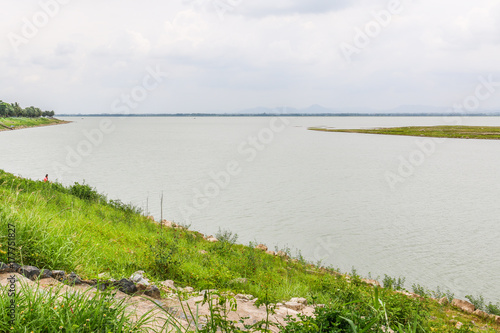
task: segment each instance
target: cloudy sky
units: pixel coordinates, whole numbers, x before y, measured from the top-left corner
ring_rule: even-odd
[[[450,107],[474,94],[481,77],[500,82],[500,2],[496,0],[387,0],[174,0],[168,1],[96,0],[30,0],[16,1],[0,0],[4,14],[0,23],[0,99],[10,102],[18,101],[22,106],[32,105],[59,113],[103,113],[126,112],[141,113],[224,112],[256,107],[305,107],[316,104],[339,109],[353,107],[388,109],[403,105],[424,105]],[[481,109],[500,109],[500,83],[492,95],[481,99]]]

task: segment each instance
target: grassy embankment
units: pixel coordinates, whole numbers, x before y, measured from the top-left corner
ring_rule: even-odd
[[[27,128],[32,127],[46,126],[66,123],[68,122],[54,118],[46,118],[42,117],[40,118],[0,118],[0,131],[15,129]]]
[[[291,324],[284,332],[359,332],[368,327],[379,333],[384,325],[400,332],[458,332],[454,327],[457,320],[465,324],[459,332],[477,331],[487,322],[475,316],[462,313],[448,306],[442,306],[426,296],[422,301],[392,291],[402,286],[394,282],[392,288],[373,289],[354,274],[349,278],[330,270],[312,265],[299,258],[295,260],[274,256],[249,246],[234,244],[235,237],[228,232],[216,243],[205,241],[201,234],[187,230],[161,227],[143,216],[132,206],[108,200],[87,185],[76,184],[70,187],[19,178],[0,170],[0,261],[7,262],[7,237],[8,223],[16,226],[16,262],[42,268],[74,271],[84,278],[95,278],[99,273],[106,272],[116,279],[130,276],[134,271],[143,270],[154,282],[172,278],[180,286],[189,285],[197,289],[218,289],[255,295],[263,302],[287,301],[292,297],[306,297],[310,303],[326,304],[326,308],[319,310],[317,319],[305,318],[304,322]],[[18,300],[17,322],[34,321],[33,328],[47,329],[46,323],[55,323],[61,327],[81,327],[72,331],[92,331],[81,328],[90,315],[93,321],[107,312],[110,321],[110,303],[94,303],[72,308],[71,316],[66,307],[55,311],[42,311],[46,303],[56,304],[57,298],[45,299],[28,296]],[[5,288],[0,299],[0,307],[7,308],[8,302]],[[133,327],[111,322],[110,327]],[[31,308],[38,308],[37,316],[26,310]],[[485,331],[495,332],[494,324],[490,321],[490,328]],[[0,316],[0,323],[7,319],[4,311]],[[124,318],[121,312],[116,314],[117,322]],[[391,280],[386,277],[384,287],[388,285]],[[89,307],[96,309],[91,314],[87,311]],[[246,281],[236,280],[244,277]]]
[[[309,128],[310,130],[331,132],[361,133],[370,134],[399,135],[406,136],[432,137],[445,138],[476,139],[492,139],[496,140],[500,139],[500,127],[474,126],[425,126],[421,127],[417,126],[415,127],[376,128],[372,129],[340,129],[318,128],[315,127]]]

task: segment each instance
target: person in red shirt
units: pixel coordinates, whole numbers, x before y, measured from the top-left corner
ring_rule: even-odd
[[[48,182],[48,175],[47,173],[43,181],[46,182]]]

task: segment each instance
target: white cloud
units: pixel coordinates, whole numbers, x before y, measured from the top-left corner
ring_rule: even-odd
[[[159,66],[172,74],[157,91],[148,97],[146,112],[162,112],[166,110],[197,112],[216,110],[235,110],[257,106],[305,106],[318,103],[333,107],[351,106],[392,107],[402,104],[424,104],[448,106],[450,102],[474,87],[479,75],[497,74],[500,80],[500,63],[495,59],[500,50],[500,4],[494,0],[428,2],[405,0],[402,14],[392,16],[389,26],[384,27],[348,64],[340,51],[341,43],[352,43],[356,33],[374,19],[373,13],[388,9],[388,1],[369,1],[278,0],[274,2],[259,0],[231,0],[232,8],[220,17],[213,6],[214,0],[198,0],[161,3],[151,0],[141,2],[112,0],[103,4],[96,1],[72,2],[65,6],[32,38],[15,53],[5,34],[22,31],[24,17],[30,18],[40,7],[36,2],[8,3],[6,10],[12,14],[0,22],[0,31],[5,32],[0,42],[0,99],[19,102],[23,105],[36,105],[59,112],[108,112],[113,100],[136,85],[143,77],[148,66]],[[87,106],[91,99],[92,110]]]
[[[121,32],[110,41],[106,46],[106,50],[110,55],[114,55],[120,57],[132,57],[147,56],[151,49],[151,44],[149,40],[144,37],[141,33],[127,30],[128,31]]]

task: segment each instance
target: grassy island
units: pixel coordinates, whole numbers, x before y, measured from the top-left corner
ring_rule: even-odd
[[[25,128],[45,126],[61,124],[67,123],[69,122],[61,120],[54,118],[35,118],[13,117],[8,118],[0,118],[0,131],[12,130]]]
[[[309,130],[332,132],[358,133],[371,134],[396,135],[409,136],[430,137],[447,138],[470,139],[485,139],[496,140],[500,139],[500,127],[474,126],[416,126],[412,127],[379,128],[369,129],[340,129],[320,128],[314,127]]]
[[[500,327],[492,317],[463,312],[445,302],[438,303],[436,299],[444,297],[453,298],[452,293],[432,292],[420,286],[412,286],[413,294],[404,290],[404,279],[384,277],[383,288],[377,282],[363,279],[354,272],[348,275],[307,262],[299,253],[294,256],[289,249],[278,249],[279,255],[265,251],[264,245],[236,243],[237,236],[229,231],[219,231],[216,240],[183,226],[167,223],[161,224],[141,214],[140,210],[130,205],[108,199],[88,185],[76,183],[68,187],[55,183],[47,183],[20,178],[0,170],[0,263],[15,262],[44,269],[75,272],[83,279],[97,279],[103,274],[117,280],[128,277],[140,269],[155,284],[161,287],[161,281],[172,280],[179,286],[191,286],[196,291],[212,289],[231,294],[251,294],[270,310],[278,302],[286,302],[294,297],[306,298],[309,304],[323,304],[315,309],[315,316],[304,316],[278,328],[282,332],[431,332],[496,332]],[[151,332],[147,325],[131,324],[122,306],[109,301],[90,300],[74,301],[75,296],[53,297],[46,293],[25,292],[16,299],[17,312],[14,326],[8,325],[7,311],[9,303],[7,285],[0,288],[0,332],[50,331],[79,332],[97,331],[96,325],[107,325],[105,332]],[[211,318],[205,326],[195,332],[242,332],[229,324],[226,317],[217,315]],[[485,311],[499,311],[498,306],[481,304]],[[15,245],[11,249],[7,244],[15,237]],[[264,332],[254,327],[246,331]],[[162,301],[166,292],[162,289]]]

